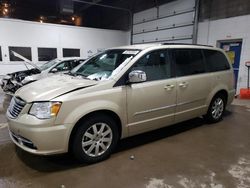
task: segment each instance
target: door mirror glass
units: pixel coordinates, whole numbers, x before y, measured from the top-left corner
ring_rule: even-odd
[[[58,72],[58,69],[57,68],[53,68],[50,72],[54,73]]]
[[[146,77],[146,73],[143,71],[139,70],[135,70],[129,73],[129,82],[132,83],[137,83],[144,82],[148,79]]]

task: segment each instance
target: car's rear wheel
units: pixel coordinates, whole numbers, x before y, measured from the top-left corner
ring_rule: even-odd
[[[208,111],[205,117],[209,122],[214,123],[215,123],[221,120],[223,116],[225,110],[226,102],[225,96],[221,94],[217,94],[212,100],[209,107]]]
[[[93,163],[98,162],[104,160],[109,157],[117,144],[118,140],[118,130],[115,121],[111,118],[101,114],[96,115],[98,116],[92,116],[89,118],[80,122],[80,125],[75,132],[73,139],[72,146],[72,150],[74,155],[80,162],[89,163]]]

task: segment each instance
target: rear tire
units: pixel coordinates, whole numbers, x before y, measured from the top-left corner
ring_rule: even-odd
[[[111,154],[114,150],[118,142],[119,137],[117,125],[113,119],[109,117],[102,114],[96,114],[96,116],[92,116],[84,120],[80,121],[80,125],[75,132],[72,143],[71,148],[74,155],[76,159],[82,163],[89,163],[89,164],[98,162],[107,159]]]
[[[221,94],[216,94],[218,95],[215,95],[210,104],[207,114],[205,115],[205,119],[210,123],[215,123],[221,121],[224,113],[226,104],[226,100],[225,96]]]

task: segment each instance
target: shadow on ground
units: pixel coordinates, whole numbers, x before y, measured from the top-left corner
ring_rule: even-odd
[[[160,129],[142,134],[121,140],[117,147],[115,153],[117,153],[137,147],[163,139],[197,128],[201,126],[211,126],[207,124],[203,118],[197,118],[188,121],[170,126]],[[17,147],[16,148],[16,152],[18,156],[25,164],[31,168],[41,172],[52,172],[61,171],[85,166],[88,164],[81,164],[77,162],[71,154],[67,154],[48,156],[39,156],[28,153],[24,151]],[[232,112],[226,111],[225,116],[230,116]]]

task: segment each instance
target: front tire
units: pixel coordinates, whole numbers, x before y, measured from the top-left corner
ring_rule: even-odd
[[[115,148],[117,144],[119,137],[117,126],[114,120],[111,118],[102,114],[96,114],[96,116],[92,116],[84,120],[80,121],[80,125],[75,132],[75,135],[73,135],[72,150],[74,155],[80,162],[85,163],[95,163],[107,159],[111,154]]]
[[[221,121],[225,110],[226,102],[225,96],[221,94],[217,94],[212,100],[209,107],[207,114],[205,116],[206,120],[211,123],[215,123],[220,121],[220,119]]]

